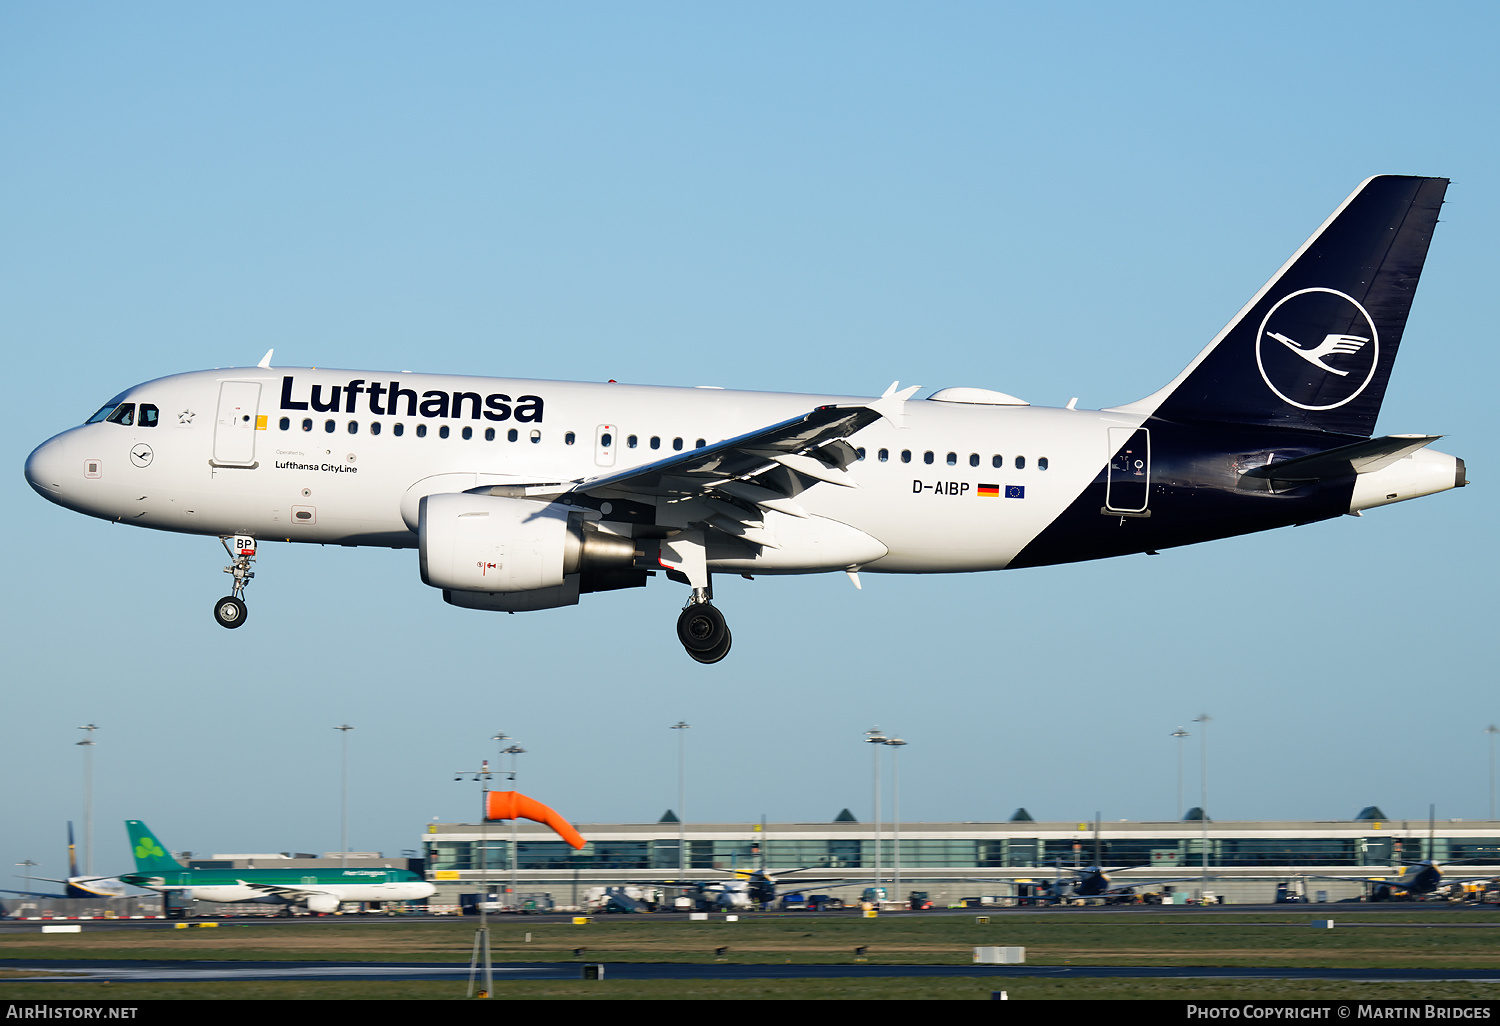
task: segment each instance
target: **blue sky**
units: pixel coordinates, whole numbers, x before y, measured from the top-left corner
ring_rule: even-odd
[[[1499,223],[1492,5],[1298,4],[723,3],[121,5],[83,2],[0,6],[0,325],[6,358],[4,517],[5,744],[0,745],[0,858],[60,869],[64,821],[82,819],[81,723],[96,722],[95,868],[125,867],[124,818],[145,818],[175,849],[329,851],[338,845],[338,723],[351,723],[351,845],[390,853],[419,845],[423,821],[471,817],[478,798],[451,774],[492,754],[497,730],[523,743],[521,788],[580,822],[653,820],[676,801],[676,721],[688,720],[690,819],[825,821],[846,806],[870,816],[869,726],[901,734],[903,818],[993,821],[1024,805],[1040,819],[1169,819],[1175,812],[1174,728],[1208,710],[1210,811],[1218,818],[1341,819],[1372,803],[1396,818],[1483,817],[1488,809],[1486,724],[1499,718],[1488,646],[1497,548],[1484,498],[1491,476],[1492,288]],[[451,609],[419,581],[414,553],[272,546],[263,551],[243,631],[214,626],[209,606],[224,590],[219,543],[92,522],[41,501],[19,473],[27,452],[130,384],[182,370],[254,363],[271,346],[282,364],[875,394],[891,381],[998,388],[1043,405],[1106,406],[1142,397],[1172,377],[1362,178],[1382,171],[1453,178],[1379,430],[1447,434],[1438,447],[1466,458],[1474,487],[1337,521],[1144,557],[990,575],[797,579],[721,582],[717,596],[735,631],[734,654],[714,668],[689,662],[673,638],[678,586],[593,596],[575,608],[509,617]]]

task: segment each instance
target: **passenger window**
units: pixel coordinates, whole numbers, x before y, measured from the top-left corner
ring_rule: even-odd
[[[403,435],[404,431],[404,426],[400,421],[393,425],[393,434],[399,437]]]
[[[1049,461],[1047,457],[1040,457],[1037,462],[1037,466],[1039,470],[1044,471],[1048,469],[1049,465]]]
[[[541,432],[537,429],[533,429],[530,433],[530,441],[534,444],[540,443],[541,439]]]
[[[980,456],[976,453],[972,453],[969,458],[969,465],[972,467],[978,467],[980,464]]]
[[[333,433],[336,429],[336,424],[334,420],[330,419],[325,422],[325,433]]]
[[[418,438],[425,437],[427,433],[427,426],[424,424],[417,424],[415,432]]]
[[[925,464],[931,465],[934,461],[934,453],[931,451],[925,451],[923,459]]]
[[[463,440],[471,440],[473,436],[473,431],[471,426],[465,426],[462,430],[462,436]]]
[[[511,442],[516,442],[519,438],[519,434],[517,429],[511,428],[507,434],[507,440]]]
[[[491,427],[486,429],[485,434],[485,441],[494,441],[496,436],[495,428]]]
[[[281,417],[279,423],[279,427],[281,431],[286,431],[290,429],[290,418],[286,417]]]
[[[680,437],[673,438],[672,447],[674,451],[681,451],[683,448],[683,439]]]
[[[570,431],[565,434],[564,438],[565,444],[570,446],[575,444],[576,438],[575,432]]]
[[[880,462],[887,462],[889,458],[889,453],[888,449],[883,448],[878,451],[877,457]]]
[[[706,440],[702,438],[698,438],[695,443],[695,448],[702,448],[706,446]]]
[[[903,450],[901,454],[901,462],[904,464],[911,462],[912,455],[910,450]]]
[[[155,405],[147,404],[141,404],[139,412],[139,421],[137,426],[145,428],[153,428],[157,426],[159,415],[158,409]]]
[[[305,432],[310,432],[313,428],[313,420],[310,418],[305,418],[302,423],[302,430]]]
[[[1024,469],[1026,461],[1024,456],[1017,456],[1015,459],[1015,468],[1018,470]]]
[[[606,432],[601,436],[600,443],[603,448],[609,448],[613,446],[613,440],[612,433]]]
[[[381,430],[381,423],[378,421],[372,421],[369,431],[373,435],[378,435]]]
[[[655,450],[660,448],[661,441],[659,436],[653,436],[650,440],[650,448]]]
[[[862,461],[866,458],[866,449],[860,446],[856,451],[857,460]]]
[[[1004,462],[1003,456],[999,455],[994,455],[992,458],[992,467],[998,469],[1003,468]]]
[[[627,437],[627,447],[632,449],[637,447],[638,439],[634,434]]]
[[[107,417],[107,422],[127,426],[133,426],[135,405],[131,403],[118,405],[112,414]]]
[[[957,454],[953,452],[947,453],[946,461],[948,466],[957,466]]]
[[[358,430],[358,423],[355,421],[350,421],[347,428],[349,434],[356,434]]]
[[[439,427],[439,437],[446,440],[450,435],[450,428],[446,424]]]

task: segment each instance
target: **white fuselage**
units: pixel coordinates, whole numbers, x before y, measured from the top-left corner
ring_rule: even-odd
[[[853,397],[611,384],[551,382],[369,372],[255,368],[190,373],[158,379],[123,392],[117,402],[157,407],[158,425],[93,423],[65,431],[38,449],[28,463],[27,476],[49,499],[83,513],[160,530],[299,542],[416,546],[416,499],[493,484],[573,481],[608,474],[751,431],[825,405],[867,402]],[[817,485],[798,498],[806,511],[876,538],[882,551],[861,552],[860,569],[888,572],[945,572],[1001,569],[1094,479],[1112,453],[1111,428],[1134,429],[1144,414],[914,400],[905,405],[902,428],[878,421],[851,440],[866,454],[849,472],[857,488]],[[781,551],[755,567],[728,560],[717,568],[792,573],[834,569],[816,555]],[[465,395],[459,416],[423,415],[423,396]],[[504,419],[482,399],[496,394],[509,398]],[[542,401],[524,412],[514,400],[528,395]],[[406,392],[386,411],[392,382]],[[314,410],[311,399],[329,406],[339,388],[337,409]],[[979,499],[980,484],[997,486],[998,494]],[[309,409],[281,409],[286,401]]]
[[[419,881],[352,884],[324,884],[308,885],[308,892],[328,896],[340,903],[351,902],[394,902],[418,900],[435,894],[435,888],[430,884]],[[306,904],[295,897],[271,893],[250,884],[235,883],[200,886],[164,886],[147,888],[161,892],[173,891],[186,892],[192,899],[222,903],[252,902],[276,904]]]

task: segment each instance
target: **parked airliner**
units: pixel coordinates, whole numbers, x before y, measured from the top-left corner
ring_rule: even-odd
[[[127,388],[86,421],[40,445],[26,461],[27,480],[47,500],[91,516],[168,531],[219,536],[231,554],[232,591],[213,606],[218,623],[236,629],[247,620],[243,597],[261,541],[417,548],[422,579],[456,607],[513,612],[573,605],[582,594],[643,586],[658,572],[692,589],[678,622],[679,639],[693,659],[710,664],[728,653],[732,636],[712,600],[712,575],[849,572],[918,573],[989,571],[1131,554],[1326,519],[1465,485],[1464,461],[1426,448],[1438,435],[1372,435],[1447,185],[1446,179],[1377,175],[1361,185],[1173,381],[1143,400],[1098,410],[1042,408],[985,387],[942,388],[920,400],[894,385],[878,398],[272,367],[270,353],[255,367],[176,374]]]
[[[176,894],[192,899],[223,903],[252,902],[300,907],[319,913],[334,913],[345,902],[395,902],[419,900],[434,895],[436,888],[411,870],[390,868],[288,869],[188,869],[171,856],[142,821],[125,821],[137,871],[119,877],[124,882],[169,896]]]

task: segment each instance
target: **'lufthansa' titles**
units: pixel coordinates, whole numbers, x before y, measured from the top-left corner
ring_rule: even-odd
[[[356,413],[360,394],[367,397],[368,412],[374,415],[503,421],[513,418],[518,422],[539,423],[543,421],[544,401],[537,395],[522,395],[515,398],[501,392],[481,396],[477,392],[428,390],[421,393],[402,387],[398,380],[387,384],[355,379],[339,385],[312,384],[304,399],[295,398],[297,389],[294,375],[285,375],[283,379],[280,407],[282,411],[304,411]]]

